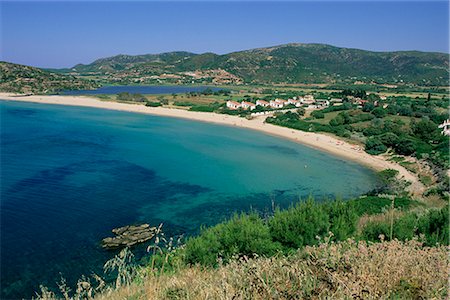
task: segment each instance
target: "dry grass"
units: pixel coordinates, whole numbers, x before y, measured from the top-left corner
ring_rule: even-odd
[[[241,258],[227,265],[214,269],[205,269],[198,267],[181,268],[172,274],[156,275],[148,269],[141,272],[140,276],[131,285],[114,290],[105,291],[95,298],[102,299],[305,299],[347,299],[351,298],[372,299],[443,299],[447,298],[448,266],[447,248],[443,246],[429,248],[416,241],[401,242],[395,241],[370,244],[363,242],[358,243],[352,240],[336,243],[327,242],[315,247],[307,247],[293,255],[268,258],[245,259]]]

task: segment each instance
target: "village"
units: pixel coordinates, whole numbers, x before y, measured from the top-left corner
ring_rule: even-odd
[[[311,110],[322,109],[332,106],[339,106],[343,104],[344,100],[340,98],[320,99],[315,99],[314,96],[309,94],[304,96],[295,96],[286,100],[278,98],[270,101],[260,100],[256,100],[254,103],[244,100],[240,102],[230,100],[226,102],[226,107],[231,110],[239,110],[239,109],[252,111],[258,108],[262,108],[264,110],[269,110],[273,112],[276,110],[282,109],[303,108]],[[349,96],[348,99],[359,108],[361,108],[369,101],[358,97]],[[381,95],[380,99],[384,100],[387,98]],[[375,101],[374,105],[378,107],[378,101]],[[386,103],[383,108],[387,107]]]
[[[328,107],[330,104],[330,100],[320,99],[315,99],[313,95],[306,95],[302,97],[296,97],[290,98],[286,100],[282,99],[278,99],[268,101],[262,100],[256,100],[255,103],[247,101],[238,102],[229,100],[226,104],[227,108],[234,110],[240,109],[247,110],[255,110],[258,106],[262,108],[275,109],[301,107],[309,108],[313,109],[322,108]],[[342,99],[331,99],[336,101],[342,103]]]

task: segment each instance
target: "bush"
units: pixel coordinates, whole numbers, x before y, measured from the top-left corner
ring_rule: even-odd
[[[421,234],[425,235],[427,245],[432,246],[436,245],[438,243],[442,245],[449,245],[449,238],[450,234],[449,230],[450,226],[449,221],[449,207],[448,205],[443,208],[439,210],[432,210],[426,215],[419,218],[417,226],[417,234]]]
[[[375,117],[380,118],[384,117],[386,114],[387,113],[386,110],[380,107],[375,108],[371,113],[375,116]]]
[[[194,106],[194,103],[185,101],[176,101],[175,100],[174,105],[179,106],[185,107],[190,106]]]
[[[149,107],[158,107],[163,105],[159,102],[147,102],[145,105]]]
[[[388,184],[394,180],[399,173],[399,171],[397,170],[391,169],[387,169],[377,173],[378,177],[379,177],[383,184]]]
[[[411,139],[403,137],[401,139],[400,137],[396,145],[394,145],[394,148],[397,153],[403,155],[408,156],[412,154],[416,151],[414,142]]]
[[[369,138],[368,138],[365,144],[365,151],[370,154],[375,155],[377,155],[383,153],[387,151],[387,148],[382,142],[379,138],[375,137],[371,137]]]
[[[192,238],[187,241],[185,249],[185,259],[186,263],[191,264],[199,263],[206,266],[216,266],[219,258],[226,262],[236,255],[245,255],[251,257],[255,254],[269,256],[273,255],[281,248],[279,244],[272,241],[268,226],[263,221],[255,212],[248,215],[243,214],[239,215],[234,215],[231,220],[202,231],[198,237]]]
[[[368,112],[372,111],[375,107],[373,103],[369,102],[368,102],[366,103],[365,103],[362,109],[364,112]]]
[[[147,101],[146,97],[141,94],[134,94],[126,92],[120,92],[122,93],[118,93],[116,97],[117,100],[128,101],[142,102],[146,102]]]
[[[354,235],[356,231],[356,227],[358,216],[354,203],[350,202],[344,202],[340,200],[336,200],[323,204],[325,210],[329,217],[330,226],[329,230],[333,233],[335,240],[344,240]]]
[[[380,139],[382,143],[388,147],[393,147],[397,145],[399,137],[398,139],[398,136],[396,134],[389,132],[380,136]]]
[[[299,116],[304,116],[306,111],[304,108],[301,107],[296,110],[298,111],[296,111]]]
[[[349,203],[352,203],[358,216],[361,216],[365,214],[369,215],[381,213],[390,207],[392,203],[392,200],[387,198],[374,196],[367,196],[359,199],[349,200]],[[423,205],[422,203],[410,199],[405,197],[401,198],[397,197],[394,201],[394,207],[399,210],[406,210],[414,207]]]
[[[311,117],[315,118],[316,119],[324,119],[325,116],[323,112],[319,110],[318,111],[314,111],[311,113]]]
[[[447,206],[438,210],[432,209],[423,215],[413,212],[408,213],[394,220],[393,227],[393,239],[395,238],[401,240],[410,240],[415,236],[423,235],[425,239],[425,244],[429,246],[435,246],[437,243],[445,245],[449,245],[449,215],[448,213],[449,207]],[[381,234],[388,238],[390,234],[390,219],[387,218],[383,221],[373,221],[366,224],[363,229],[361,234],[361,238],[371,241],[379,241],[379,237]]]
[[[308,199],[308,201],[299,203],[287,210],[277,210],[274,215],[269,221],[270,233],[274,241],[280,242],[284,246],[288,248],[299,248],[308,245],[314,245],[318,243],[317,236],[322,237],[328,233],[329,229],[329,217],[322,205],[315,203],[312,199]]]
[[[440,132],[438,126],[438,125],[431,121],[426,119],[422,119],[421,121],[417,123],[413,123],[412,126],[413,132],[416,137],[425,142],[431,141],[438,140],[440,136]]]

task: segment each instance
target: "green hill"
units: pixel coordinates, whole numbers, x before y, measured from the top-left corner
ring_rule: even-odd
[[[98,84],[91,80],[80,79],[74,76],[58,74],[33,67],[16,64],[5,62],[0,62],[0,91],[20,93],[50,93],[66,89],[89,89],[98,87]]]
[[[241,51],[222,55],[211,53],[196,54],[182,51],[157,54],[135,55],[120,55],[99,59],[88,65],[79,64],[69,69],[42,69],[4,62],[0,62],[0,91],[16,92],[47,93],[63,89],[92,89],[100,84],[162,84],[166,83],[179,84],[239,84],[243,83],[256,84],[307,84],[314,83],[337,84],[411,84],[419,86],[448,86],[449,72],[449,54],[414,51],[386,52],[374,52],[355,49],[342,48],[320,44],[287,44],[278,46]]]
[[[187,52],[174,52],[159,54],[139,55],[135,56],[121,55],[96,60],[91,64],[74,66],[72,70],[82,75],[93,74],[101,76],[113,74],[134,77],[149,75],[174,74],[182,77],[186,76],[185,72],[219,70],[223,70],[239,78],[248,83],[332,83],[343,82],[352,83],[356,81],[383,83],[411,83],[419,85],[448,85],[449,67],[449,56],[443,53],[421,52],[417,51],[377,52],[337,47],[321,44],[287,44],[279,46],[255,49],[219,55],[213,53],[195,54]]]

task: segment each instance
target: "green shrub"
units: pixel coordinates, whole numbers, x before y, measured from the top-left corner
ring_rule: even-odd
[[[366,197],[350,200],[347,202],[353,204],[356,212],[360,217],[365,214],[369,215],[382,213],[385,210],[390,208],[392,200],[387,198],[374,196],[368,196]],[[394,206],[396,209],[405,210],[414,207],[424,205],[417,201],[404,197],[397,197],[394,201]]]
[[[174,105],[179,106],[186,107],[190,106],[194,106],[194,103],[185,101],[176,101],[175,100]]]
[[[315,237],[323,237],[329,232],[329,217],[325,210],[323,205],[315,203],[312,199],[309,199],[305,202],[301,202],[286,210],[277,210],[269,222],[270,232],[273,240],[279,242],[284,246],[288,248],[299,248],[308,245],[314,245],[318,243],[318,239]]]
[[[389,132],[386,133],[380,136],[380,139],[383,144],[388,147],[394,147],[397,145],[399,137],[398,139],[398,137],[395,133]]]
[[[449,221],[449,207],[448,205],[443,208],[439,210],[430,210],[428,214],[419,218],[417,226],[417,234],[422,234],[425,236],[427,245],[432,246],[436,245],[437,243],[445,245],[449,245],[449,238],[450,234],[449,230],[450,226]]]
[[[337,200],[335,201],[331,201],[323,204],[325,211],[328,215],[330,224],[329,230],[333,233],[335,240],[344,240],[354,235],[358,219],[358,215],[354,203],[350,202],[345,202],[341,200]]]
[[[384,184],[388,184],[393,180],[394,180],[399,173],[399,171],[398,170],[390,169],[386,169],[384,170],[377,173],[377,174],[379,178]]]
[[[437,243],[447,245],[449,244],[449,205],[443,208],[438,210],[434,209],[429,210],[426,214],[422,215],[415,212],[406,213],[406,214],[394,220],[393,227],[393,236],[391,237],[401,240],[409,240],[416,236],[423,236],[425,244],[429,246],[435,246]],[[363,229],[361,234],[361,238],[371,241],[378,241],[381,234],[388,238],[390,234],[390,223],[389,219],[384,221],[373,221],[366,224]]]
[[[269,256],[273,255],[281,248],[279,244],[272,241],[268,226],[263,221],[255,212],[248,215],[243,214],[239,215],[234,215],[231,220],[217,225],[213,227],[203,230],[199,236],[189,239],[184,250],[185,262],[189,264],[199,263],[206,266],[216,266],[219,258],[225,262],[229,261],[233,256],[240,255],[245,255],[251,257],[255,254]]]
[[[158,107],[163,105],[159,102],[147,102],[145,105],[149,107]]]
[[[194,106],[193,106],[189,109],[190,111],[205,112],[214,112],[215,108],[211,106],[200,105],[196,105]]]
[[[388,222],[368,222],[364,227],[361,233],[361,234],[360,238],[369,241],[379,241],[380,239],[380,235],[382,235],[386,237],[389,237],[390,233],[390,226]]]
[[[311,114],[312,117],[316,119],[323,119],[325,116],[323,112],[319,110],[317,111],[313,111]]]
[[[365,151],[370,154],[375,155],[377,155],[383,153],[387,151],[387,148],[382,142],[379,138],[375,137],[371,137],[369,138],[368,138],[365,144]]]
[[[375,108],[371,113],[375,116],[375,117],[380,118],[384,117],[386,114],[387,113],[386,110],[380,107]]]
[[[409,155],[413,154],[416,151],[414,142],[409,138],[402,137],[401,139],[400,137],[397,143],[394,147],[395,151],[399,154],[408,156]]]

